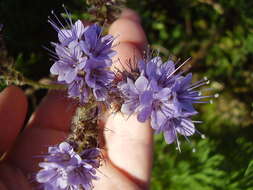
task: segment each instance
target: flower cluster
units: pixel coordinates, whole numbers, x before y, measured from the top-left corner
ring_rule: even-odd
[[[92,180],[97,180],[96,174],[96,170],[99,166],[99,161],[97,158],[99,157],[100,153],[99,149],[96,148],[88,149],[81,153],[80,155],[75,152],[73,148],[70,144],[66,142],[61,142],[58,146],[48,147],[48,155],[44,156],[44,162],[39,163],[39,166],[44,168],[37,173],[36,178],[37,182],[42,184],[43,189],[50,190],[59,190],[80,189],[91,190],[93,186],[92,185]]]
[[[58,33],[59,43],[52,43],[55,49],[53,53],[53,57],[55,61],[50,70],[51,74],[58,75],[57,81],[62,84],[66,84],[68,87],[68,93],[70,97],[77,98],[79,99],[80,103],[87,103],[90,97],[93,95],[97,101],[105,101],[107,97],[107,90],[114,78],[114,74],[109,69],[112,63],[112,58],[116,52],[112,50],[113,36],[109,35],[103,36],[101,27],[96,24],[84,27],[83,23],[79,20],[73,23],[69,14],[68,15],[68,28],[63,27],[63,25],[55,15],[54,15],[59,25],[53,19],[49,19],[49,22]]]
[[[169,144],[176,141],[179,149],[178,134],[185,136],[186,138],[194,134],[196,130],[193,122],[190,117],[199,113],[193,108],[193,103],[204,103],[209,101],[201,101],[202,98],[206,98],[210,96],[202,96],[200,92],[195,89],[209,82],[205,79],[191,85],[192,77],[192,73],[182,76],[183,72],[179,72],[179,70],[188,60],[178,67],[176,69],[174,61],[169,60],[163,63],[160,57],[155,57],[148,60],[140,60],[137,65],[139,72],[139,77],[127,77],[119,83],[118,88],[122,95],[124,102],[121,108],[122,113],[129,115],[137,113],[138,121],[143,122],[150,119],[152,128],[158,133],[164,133],[165,140]]]

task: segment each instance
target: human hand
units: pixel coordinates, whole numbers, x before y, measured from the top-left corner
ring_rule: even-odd
[[[35,156],[47,153],[48,146],[57,144],[65,139],[68,135],[72,117],[75,111],[75,105],[73,101],[67,98],[60,92],[49,92],[30,119],[25,129],[19,134],[26,116],[27,108],[27,100],[23,92],[17,87],[12,86],[5,89],[0,95],[0,155],[8,150],[8,154],[6,160],[0,163],[0,190],[28,190],[33,189],[31,183],[32,179],[26,179],[31,174],[35,174],[39,169],[38,164],[41,160]],[[139,123],[135,116],[125,117],[121,114],[105,116],[102,126],[106,129],[103,133],[105,141],[105,162],[98,172],[100,179],[94,182],[95,190],[102,189],[125,189],[130,190],[147,189],[149,183],[152,161],[152,130],[148,123]],[[123,65],[127,59],[139,58],[146,43],[146,37],[140,25],[138,16],[132,10],[125,10],[119,19],[112,24],[109,31],[112,35],[117,36],[116,43],[120,43],[114,48],[118,53],[114,59],[114,67],[121,68],[118,59]]]

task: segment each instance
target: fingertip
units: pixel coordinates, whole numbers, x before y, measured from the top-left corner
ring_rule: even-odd
[[[139,13],[137,13],[133,10],[128,8],[124,8],[122,11],[120,18],[123,18],[131,20],[136,22],[139,23],[141,22],[141,20],[138,14]]]
[[[120,18],[113,23],[109,29],[109,33],[114,36],[116,37],[115,42],[115,44],[123,42],[128,42],[133,44],[141,51],[144,49],[147,43],[146,35],[145,34],[140,24],[130,19],[126,18],[122,17],[124,18]]]

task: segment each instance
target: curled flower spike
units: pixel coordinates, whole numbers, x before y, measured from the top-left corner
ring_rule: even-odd
[[[133,76],[128,72],[126,77],[122,76],[122,80],[118,85],[118,90],[120,91],[123,102],[121,108],[121,112],[128,115],[136,113],[139,121],[144,122],[149,119],[151,120],[151,126],[155,131],[157,133],[164,133],[165,140],[169,144],[176,141],[178,146],[179,146],[178,134],[182,135],[186,137],[193,135],[196,130],[194,124],[190,117],[198,113],[193,106],[194,103],[206,103],[210,101],[202,101],[200,99],[214,97],[212,96],[202,96],[200,92],[195,89],[207,83],[207,81],[203,80],[196,83],[192,84],[192,73],[182,76],[183,72],[179,72],[179,70],[188,60],[176,68],[174,63],[171,59],[163,63],[161,57],[155,57],[152,59],[138,61],[137,67],[139,71],[134,74],[139,73],[139,77]]]
[[[110,35],[103,36],[101,27],[96,24],[84,27],[83,23],[79,20],[73,23],[70,14],[66,11],[68,18],[66,21],[68,28],[65,28],[56,15],[53,12],[56,22],[50,18],[49,22],[57,32],[58,34],[59,43],[52,43],[55,48],[55,53],[52,54],[55,61],[50,70],[51,74],[58,76],[57,80],[62,84],[68,85],[68,93],[69,97],[78,98],[81,103],[87,103],[90,97],[94,97],[98,101],[107,101],[108,91],[114,78],[114,73],[109,70],[109,68],[112,64],[112,58],[116,52],[112,48],[114,37]]]
[[[80,155],[75,152],[73,148],[70,144],[66,142],[61,142],[58,146],[48,147],[48,154],[44,158],[44,162],[39,163],[39,165],[42,169],[37,173],[36,178],[37,182],[41,183],[42,188],[49,190],[70,190],[68,189],[75,190],[81,190],[79,189],[92,190],[92,180],[98,179],[96,176],[96,169],[100,166],[98,158],[100,154],[100,150],[97,148],[87,149]]]

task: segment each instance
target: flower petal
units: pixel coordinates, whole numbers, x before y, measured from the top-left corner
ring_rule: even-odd
[[[171,126],[169,129],[168,127],[168,129],[164,131],[164,135],[165,141],[169,144],[173,143],[176,139],[176,135],[175,132]]]
[[[50,73],[54,75],[58,75],[61,71],[61,67],[60,62],[56,62],[51,66],[50,71]]]
[[[171,89],[169,88],[165,88],[161,89],[158,93],[155,94],[155,98],[162,100],[168,100],[171,95]]]
[[[63,45],[67,45],[71,40],[72,34],[71,30],[61,29],[63,30],[59,30],[58,34],[58,38],[61,44],[62,43]]]
[[[77,20],[75,23],[73,29],[74,27],[74,33],[75,31],[76,38],[81,39],[82,36],[84,32],[84,26],[81,20]]]
[[[36,180],[40,183],[45,183],[51,180],[51,178],[53,178],[56,174],[57,176],[56,171],[57,170],[51,169],[44,169],[42,170],[41,170],[37,173],[36,178]]]
[[[125,102],[121,107],[121,112],[125,114],[130,115],[135,111],[138,106],[139,105],[135,103],[137,102],[132,101],[134,102]]]
[[[77,70],[75,69],[70,70],[68,73],[67,72],[64,78],[67,83],[69,83],[73,82],[77,75]]]
[[[106,88],[102,88],[100,89],[93,89],[93,93],[95,97],[98,101],[105,101],[107,96],[107,89]]]
[[[72,146],[68,143],[67,142],[63,142],[59,144],[59,149],[63,152],[68,152],[73,150]]]
[[[143,91],[145,92],[141,94],[139,99],[140,101],[140,105],[147,106],[151,106],[154,99],[153,98],[153,91],[149,90],[150,91]]]
[[[190,73],[186,75],[183,79],[184,80],[181,80],[180,86],[181,90],[186,90],[190,84],[192,79],[192,73]]]
[[[167,118],[163,112],[159,110],[155,110],[157,111],[152,111],[151,116],[151,126],[153,129],[157,129],[164,125],[166,123],[167,119]]]
[[[136,89],[141,92],[145,91],[148,87],[149,82],[145,76],[140,76],[135,82]]]
[[[149,118],[151,114],[152,108],[151,106],[146,106],[148,107],[145,107],[141,110],[137,116],[138,121],[140,122],[144,122]]]
[[[193,123],[190,119],[182,119],[180,124],[182,125],[178,127],[176,127],[176,131],[180,134],[186,136],[190,136],[194,134],[195,132],[195,127]]]

